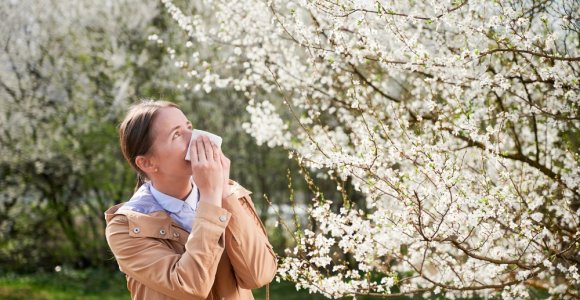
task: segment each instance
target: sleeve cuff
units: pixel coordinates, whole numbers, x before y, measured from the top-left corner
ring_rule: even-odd
[[[201,218],[219,226],[224,228],[227,227],[232,215],[229,211],[221,207],[205,202],[200,201],[197,208],[196,217]]]

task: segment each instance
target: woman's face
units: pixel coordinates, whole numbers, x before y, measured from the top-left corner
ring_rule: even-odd
[[[153,162],[158,170],[155,175],[158,176],[181,177],[188,177],[192,174],[190,162],[184,159],[192,133],[192,124],[182,112],[182,111],[174,107],[165,107],[158,110],[154,119],[151,130],[152,138],[152,145],[150,150],[150,154]]]

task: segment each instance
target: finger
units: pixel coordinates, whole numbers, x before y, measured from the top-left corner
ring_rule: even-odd
[[[221,162],[224,167],[228,167],[229,166],[228,159],[221,151],[220,153],[220,158]]]
[[[219,150],[219,148],[215,143],[211,142],[211,144],[213,152],[213,157],[215,161],[220,162],[221,154]]]
[[[205,152],[202,138],[198,137],[197,139],[196,137],[196,148],[198,155],[198,161],[201,162],[206,162],[207,160],[206,156],[206,152]]]
[[[223,153],[221,149],[218,145],[214,143],[213,145],[215,146],[214,149],[214,151],[215,149],[217,153],[220,158],[223,156]]]
[[[203,142],[205,150],[206,159],[209,161],[214,159],[213,150],[211,144],[211,143],[207,137],[205,135],[203,138]]]
[[[199,156],[198,157],[197,146],[195,140],[190,140],[190,145],[189,149],[190,153],[190,161],[193,162],[198,162]]]

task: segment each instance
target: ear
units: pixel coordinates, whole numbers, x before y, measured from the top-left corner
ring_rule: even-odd
[[[142,170],[143,172],[147,174],[151,174],[155,172],[155,167],[156,169],[155,163],[153,159],[147,156],[140,155],[136,157],[135,162],[138,168]]]

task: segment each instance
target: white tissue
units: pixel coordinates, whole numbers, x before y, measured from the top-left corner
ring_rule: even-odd
[[[192,135],[187,149],[186,155],[184,159],[190,161],[190,151],[191,145],[193,140],[197,138],[198,136],[203,135],[207,136],[211,141],[221,148],[222,138],[219,136],[209,132],[201,130],[195,129],[192,131]]]

